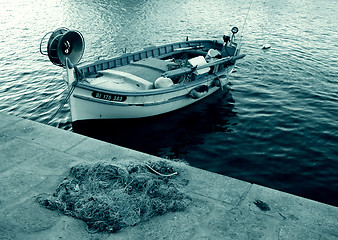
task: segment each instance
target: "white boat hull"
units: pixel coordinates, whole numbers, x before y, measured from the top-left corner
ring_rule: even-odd
[[[215,86],[210,88],[209,91],[198,99],[194,99],[189,96],[189,93],[193,88],[183,90],[176,92],[158,95],[142,96],[133,97],[127,96],[128,102],[116,102],[108,100],[97,99],[90,96],[90,91],[87,92],[83,90],[79,91],[75,90],[73,95],[70,100],[72,121],[99,119],[116,119],[139,118],[149,117],[158,115],[177,110],[192,104],[216,92],[220,88]],[[133,103],[137,100],[143,99],[142,103]]]

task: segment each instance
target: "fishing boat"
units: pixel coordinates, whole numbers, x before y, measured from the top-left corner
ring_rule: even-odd
[[[104,60],[99,60],[89,64],[79,64],[85,48],[84,39],[81,33],[75,30],[70,30],[66,28],[61,28],[49,33],[50,35],[47,45],[47,51],[42,51],[41,47],[48,34],[43,37],[40,44],[41,53],[48,56],[51,62],[66,69],[66,73],[69,93],[67,99],[70,104],[72,122],[97,119],[129,119],[150,117],[177,110],[197,102],[223,88],[227,81],[227,76],[234,68],[236,61],[244,57],[240,52],[240,48],[235,39],[235,35],[238,31],[238,27],[233,27],[229,36],[224,36],[219,40],[189,40],[158,46],[149,47],[142,50],[129,53],[124,53],[119,56]]]

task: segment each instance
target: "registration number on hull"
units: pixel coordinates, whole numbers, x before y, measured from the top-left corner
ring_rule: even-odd
[[[122,95],[118,95],[105,93],[94,91],[93,90],[92,95],[95,98],[106,100],[109,101],[113,101],[122,102],[126,101],[127,97]]]

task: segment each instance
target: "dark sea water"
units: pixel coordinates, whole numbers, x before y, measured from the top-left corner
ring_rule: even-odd
[[[242,51],[247,57],[237,62],[236,71],[229,78],[229,92],[220,92],[200,103],[176,112],[153,118],[136,121],[115,121],[89,122],[73,128],[68,105],[48,124],[52,126],[80,133],[159,156],[182,159],[197,167],[333,205],[338,207],[338,21],[338,4],[336,0],[251,0],[188,0],[184,1],[174,0],[62,0],[1,0],[0,8],[0,111],[44,123],[56,112],[67,93],[62,69],[51,64],[47,58],[39,54],[39,43],[44,34],[62,26],[78,30],[85,36],[86,48],[82,63],[115,55],[124,51],[138,50],[149,46],[184,40],[187,35],[191,39],[219,39],[235,25],[240,29],[239,37],[242,41]],[[262,50],[262,44],[271,44],[271,49]]]

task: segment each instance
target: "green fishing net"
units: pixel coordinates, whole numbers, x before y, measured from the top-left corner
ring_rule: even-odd
[[[180,190],[183,186],[187,184],[187,180],[183,179],[168,163],[168,161],[154,161],[152,162],[135,164],[131,163],[115,165],[110,163],[83,164],[72,167],[69,172],[67,177],[61,182],[55,191],[51,196],[40,196],[36,199],[40,204],[51,210],[57,210],[65,214],[82,220],[87,223],[88,230],[92,232],[115,232],[124,227],[129,226],[133,226],[144,221],[148,220],[152,217],[164,214],[168,212],[182,211],[190,204],[191,198]]]

